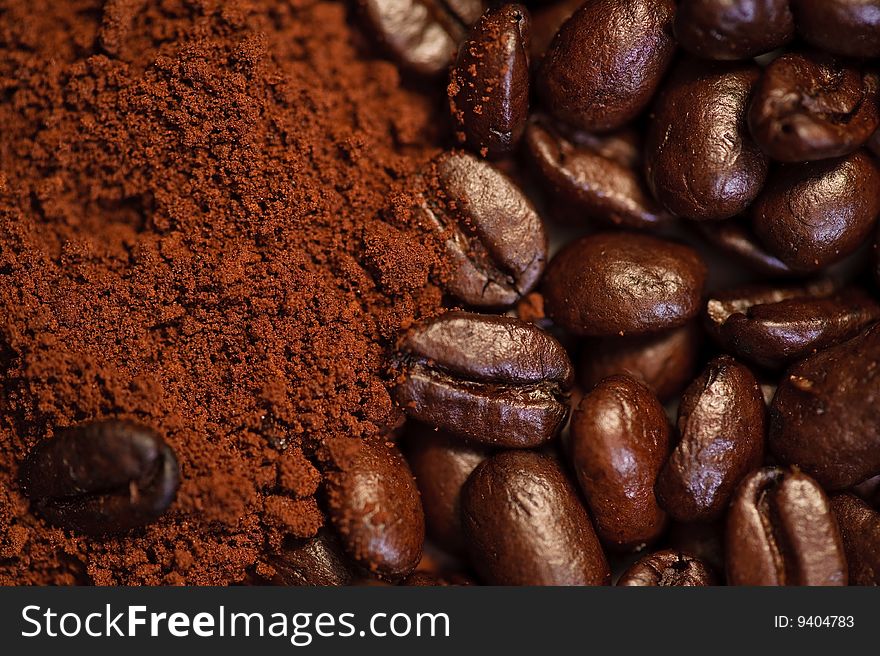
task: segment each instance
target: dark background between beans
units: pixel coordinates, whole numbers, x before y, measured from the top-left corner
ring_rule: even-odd
[[[358,0],[351,9],[366,37],[394,61],[413,90],[448,91],[447,147],[405,183],[420,222],[441,239],[451,270],[445,282],[445,313],[412,326],[399,337],[390,358],[396,380],[391,394],[408,419],[379,441],[340,441],[320,497],[329,524],[314,538],[291,542],[274,558],[271,582],[284,585],[404,584],[617,585],[880,585],[880,257],[877,246],[880,205],[880,0],[739,0],[727,11],[709,0],[565,0],[483,5],[477,0]],[[112,421],[84,423],[34,447],[19,474],[33,511],[52,525],[101,539],[143,528],[171,506],[181,476],[174,454],[152,427]]]

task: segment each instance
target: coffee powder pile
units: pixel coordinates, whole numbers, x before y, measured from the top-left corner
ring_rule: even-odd
[[[405,89],[393,64],[371,58],[340,3],[308,0],[246,1],[212,0],[9,0],[0,7],[0,378],[0,584],[43,583],[150,584],[220,584],[272,578],[270,561],[285,540],[314,535],[324,521],[319,502],[322,472],[333,466],[324,445],[335,437],[380,437],[398,419],[388,393],[386,349],[401,328],[438,308],[443,273],[439,247],[405,211],[404,179],[433,154],[433,103],[424,94]],[[157,429],[179,456],[182,482],[175,504],[158,522],[128,536],[89,540],[49,526],[31,514],[18,482],[19,465],[31,446],[67,426],[99,417],[126,417]]]

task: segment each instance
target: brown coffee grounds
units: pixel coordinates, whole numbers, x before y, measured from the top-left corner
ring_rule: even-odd
[[[433,153],[435,110],[425,95],[405,90],[393,65],[370,57],[342,4],[327,1],[131,0],[11,0],[0,5],[0,301],[4,318],[0,330],[0,584],[47,583],[143,584],[224,584],[250,581],[256,571],[271,579],[271,556],[289,539],[314,535],[324,521],[320,505],[324,442],[339,436],[366,439],[380,435],[399,418],[387,391],[387,348],[401,328],[439,307],[440,247],[402,210],[409,201],[394,190]],[[27,450],[62,426],[108,416],[129,418],[159,429],[180,459],[182,482],[176,502],[158,523],[129,536],[90,541],[49,526],[31,514],[18,484],[18,467]],[[389,198],[398,199],[392,225],[379,220]]]

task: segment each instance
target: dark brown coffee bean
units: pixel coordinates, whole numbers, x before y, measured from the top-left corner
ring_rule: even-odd
[[[522,4],[510,4],[488,11],[475,26],[468,40],[459,51],[456,63],[451,73],[448,95],[458,141],[484,157],[497,158],[510,153],[516,146],[524,131],[529,107],[529,12]]]
[[[598,220],[611,225],[638,228],[652,227],[672,217],[650,196],[640,170],[623,164],[594,150],[589,142],[581,144],[568,139],[560,132],[533,121],[526,130],[526,147],[531,163],[544,187],[556,196],[558,201],[584,213],[585,218]]]
[[[573,333],[588,336],[637,335],[671,329],[685,324],[699,312],[707,271],[699,255],[690,247],[644,234],[630,233],[603,233],[584,237],[570,244],[554,257],[547,269],[543,285],[546,313],[554,322]]]
[[[729,585],[772,586],[842,586],[847,584],[847,566],[840,534],[827,497],[816,481],[798,470],[767,467],[754,472],[744,479],[733,499],[727,518],[726,549],[727,580]]]
[[[471,307],[503,307],[513,304],[536,284],[545,266],[547,249],[547,239],[542,221],[529,201],[510,179],[492,166],[470,155],[462,153],[445,153],[435,160],[429,168],[422,184],[426,187],[419,210],[427,223],[445,237],[447,256],[452,269],[447,290]]]
[[[554,38],[562,26],[584,2],[584,0],[559,0],[544,6],[537,7],[532,10],[530,57],[532,68],[537,69],[538,65],[549,48]]]
[[[469,26],[475,23],[483,12],[483,3],[479,0],[358,0],[358,7],[368,30],[399,65],[419,75],[434,76],[445,74],[460,44],[465,40]]]
[[[709,59],[724,60],[747,59],[776,49],[788,43],[794,36],[794,21],[787,0],[737,0],[733,2],[714,0],[680,0],[675,21],[675,34],[679,43],[693,54]]]
[[[128,421],[102,420],[59,431],[53,439],[43,441],[34,447],[22,465],[22,483],[35,511],[55,525],[93,536],[122,532],[152,524],[165,512],[174,500],[180,481],[179,467],[174,452],[153,430]]]
[[[294,586],[343,586],[350,585],[354,579],[354,570],[344,553],[338,539],[334,533],[323,528],[315,537],[305,540],[298,540],[285,544],[280,553],[271,559],[271,565],[277,573],[273,581],[279,585]]]
[[[710,63],[690,58],[678,64],[658,95],[650,118],[646,142],[646,169],[648,183],[656,198],[672,213],[694,220],[715,220],[729,218],[742,212],[758,196],[767,174],[767,159],[749,135],[746,119],[749,97],[761,71],[753,64]]]
[[[681,391],[692,378],[696,369],[701,341],[701,332],[696,324],[692,322],[682,327],[654,334],[634,337],[610,337],[590,340],[584,343],[578,378],[585,390],[590,390],[602,380],[612,375],[628,375],[646,384],[663,403],[670,400]]]
[[[675,550],[687,553],[702,561],[711,567],[714,574],[718,575],[724,572],[724,520],[712,522],[696,522],[690,523],[670,522],[669,529],[663,543]]]
[[[461,523],[460,498],[461,487],[475,467],[487,457],[488,453],[486,449],[424,426],[420,426],[411,430],[407,444],[406,455],[420,491],[424,510],[428,535],[438,546],[452,553],[464,552],[464,546]]]
[[[880,0],[791,0],[791,7],[794,14],[798,33],[811,44],[833,53],[853,57],[880,57]]]
[[[396,399],[410,417],[474,441],[512,448],[529,448],[541,445],[554,437],[562,427],[567,416],[566,395],[573,381],[573,371],[565,350],[555,338],[531,324],[513,318],[452,312],[418,326],[402,339],[399,348],[404,367],[404,375],[395,390]]]
[[[770,448],[780,461],[800,467],[813,476],[828,489],[844,489],[880,473],[880,325],[875,325],[860,336],[811,356],[793,366],[779,386],[771,408],[769,440]]]
[[[339,470],[325,474],[328,514],[346,552],[353,560],[372,573],[388,580],[395,580],[405,577],[415,569],[421,557],[425,534],[424,516],[416,483],[406,462],[394,445],[350,439],[340,441],[334,448],[335,460]]]
[[[763,396],[756,379],[746,367],[727,356],[721,356],[711,361],[700,377],[689,386],[682,398],[678,413],[678,428],[681,438],[659,475],[655,489],[660,504],[672,517],[681,522],[708,521],[721,517],[736,487],[746,474],[760,466],[763,458],[766,427],[766,409]]]
[[[807,285],[787,286],[754,286],[726,291],[713,295],[707,303],[708,330],[722,347],[738,356],[765,367],[774,368],[782,366],[853,337],[870,325],[880,320],[880,305],[864,292],[854,289],[840,291],[832,281],[824,280]]]
[[[558,464],[552,459],[534,452],[510,451],[492,456],[477,467],[464,486],[462,493],[463,527],[473,565],[485,583],[496,585],[606,585],[610,583],[610,570],[589,518],[575,490]]]
[[[546,107],[559,119],[576,127],[590,131],[612,130],[620,127],[634,118],[646,107],[658,86],[674,54],[675,42],[672,36],[672,25],[675,9],[674,0],[594,0],[585,3],[560,29],[543,60],[541,72],[537,79],[539,93]]]
[[[688,554],[675,550],[664,550],[643,556],[623,573],[617,583],[618,586],[682,587],[705,586],[717,585],[715,575],[707,564]]]
[[[634,549],[654,541],[664,528],[666,518],[655,497],[654,484],[669,450],[669,423],[662,405],[645,385],[627,376],[613,376],[604,380],[582,399],[572,416],[570,444],[573,466],[595,521],[598,535],[608,545],[621,549]]]
[[[754,230],[765,246],[791,268],[805,272],[818,270],[839,261],[856,250],[870,235],[880,213],[880,165],[865,152],[859,151],[844,158],[801,164],[780,165],[770,176],[765,187],[751,209]]]
[[[759,241],[748,224],[740,218],[726,220],[715,222],[699,222],[695,224],[701,235],[708,241],[726,253],[731,255],[750,269],[766,277],[781,278],[797,275],[788,266],[778,258],[767,251]]]
[[[869,139],[880,124],[880,110],[878,106],[878,81],[876,76],[867,74],[823,54],[804,54],[790,53],[777,58],[766,67],[752,97],[748,117],[751,133],[762,150],[773,159],[786,162],[800,162],[844,156],[854,152]]]
[[[849,581],[851,585],[870,586],[880,586],[880,514],[855,496],[847,494],[832,496],[831,505],[840,529],[849,570]]]

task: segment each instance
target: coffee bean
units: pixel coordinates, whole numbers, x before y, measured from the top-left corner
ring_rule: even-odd
[[[673,0],[595,0],[583,4],[560,29],[544,58],[541,71],[537,78],[538,92],[546,107],[559,119],[576,127],[591,131],[613,130],[632,120],[646,107],[662,79],[676,49],[671,29],[676,5]]]
[[[552,459],[534,452],[508,451],[490,457],[475,469],[462,490],[462,521],[472,563],[484,582],[493,585],[607,585],[610,581],[610,570],[587,513],[559,465]]]
[[[572,416],[570,444],[573,467],[596,523],[597,532],[602,541],[612,547],[625,550],[638,548],[655,540],[664,528],[666,518],[655,497],[654,484],[669,450],[669,424],[662,405],[645,385],[627,376],[613,376],[604,380],[582,399]]]
[[[720,356],[711,361],[702,374],[685,391],[678,410],[678,428],[681,438],[660,472],[655,489],[660,504],[672,517],[681,522],[706,521],[718,519],[726,509],[735,488],[744,476],[761,465],[764,451],[766,424],[766,409],[762,393],[753,375],[746,367],[727,356]]]
[[[770,175],[766,185],[750,211],[755,232],[770,252],[794,269],[805,272],[818,270],[839,261],[856,250],[870,235],[880,213],[880,166],[872,157],[861,151],[840,159],[824,160],[810,163],[781,165]]]
[[[880,57],[880,0],[790,0],[796,23],[798,33],[808,42],[815,46],[836,54],[855,57]]]
[[[425,514],[428,536],[440,547],[451,553],[460,553],[464,551],[461,522],[460,499],[461,487],[474,468],[487,457],[488,452],[485,448],[469,443],[440,431],[435,431],[427,427],[420,426],[411,430],[407,444],[406,455],[420,491]]]
[[[727,579],[730,585],[773,586],[781,585],[840,586],[847,584],[847,566],[840,534],[827,497],[816,481],[798,470],[767,467],[754,472],[744,479],[734,496],[727,519],[726,546]]]
[[[179,468],[174,452],[153,430],[128,421],[102,420],[58,431],[55,438],[36,444],[22,465],[22,483],[35,511],[51,523],[63,528],[93,536],[123,532],[153,523],[165,512],[174,500],[179,484]]]
[[[880,321],[880,305],[867,294],[857,289],[839,291],[836,284],[828,279],[805,285],[773,286],[754,286],[726,291],[713,295],[707,303],[708,328],[710,333],[723,348],[745,359],[768,368],[780,367],[855,336],[871,324]]]
[[[851,585],[870,586],[880,586],[880,522],[880,514],[855,496],[844,494],[832,497],[831,504],[840,529],[849,570],[849,581]]]
[[[711,569],[707,564],[688,554],[675,550],[664,550],[643,556],[623,573],[617,583],[618,586],[682,587],[705,586],[712,586],[717,584],[715,576]]]
[[[739,218],[713,222],[697,222],[695,225],[700,234],[709,242],[735,258],[750,269],[764,276],[776,278],[789,277],[796,275],[788,266],[778,258],[767,251],[760,243],[749,224]]]
[[[720,2],[716,0],[680,0],[675,20],[675,36],[681,45],[695,55],[709,59],[724,60],[746,59],[772,51],[788,43],[794,36],[794,21],[787,0],[738,0],[734,2]]]
[[[527,128],[525,142],[531,163],[540,181],[559,201],[584,214],[586,219],[595,219],[607,224],[636,228],[652,227],[672,217],[650,196],[640,170],[621,163],[596,151],[587,140],[583,144],[569,139],[560,132],[533,121]]]
[[[672,213],[694,220],[715,220],[729,218],[742,212],[758,196],[767,174],[767,159],[749,135],[746,119],[749,97],[760,75],[759,67],[750,63],[711,63],[688,58],[677,65],[659,93],[650,117],[646,141],[646,170],[648,183],[656,198]]]
[[[542,221],[529,201],[510,179],[492,166],[464,153],[447,153],[434,160],[423,179],[426,189],[421,196],[419,211],[427,224],[445,237],[446,251],[452,273],[447,283],[447,290],[471,307],[502,307],[511,305],[533,288],[539,279],[546,263],[547,239]]]
[[[748,115],[749,126],[754,139],[765,153],[774,159],[786,162],[799,162],[844,156],[854,152],[869,139],[880,124],[880,109],[878,105],[878,78],[819,53],[790,53],[777,58],[766,67],[752,97]]]
[[[699,312],[706,278],[706,267],[698,254],[690,247],[644,234],[630,233],[603,233],[585,237],[571,243],[553,258],[547,269],[543,285],[546,313],[554,322],[573,333],[588,336],[637,335],[671,329],[685,324]]]
[[[450,312],[432,321],[420,325],[404,336],[399,347],[405,374],[395,390],[396,399],[410,417],[478,442],[513,448],[529,448],[541,445],[554,437],[562,427],[567,416],[566,395],[573,381],[573,371],[565,350],[554,337],[531,324],[512,318],[456,312]]]
[[[353,567],[347,559],[335,534],[323,528],[314,538],[293,541],[284,545],[280,553],[271,559],[271,565],[276,572],[274,582],[280,585],[293,586],[343,586],[350,585],[354,579]]]
[[[468,40],[459,51],[456,63],[451,73],[448,91],[451,111],[458,141],[484,157],[497,158],[510,153],[516,146],[524,132],[529,105],[529,12],[522,4],[508,4],[496,9],[490,9],[475,26]]]
[[[374,574],[389,580],[395,580],[405,577],[415,569],[421,557],[425,534],[424,517],[417,486],[406,462],[395,447],[386,443],[374,443],[353,439],[347,440],[343,458],[335,457],[340,470],[325,474],[328,514],[346,552],[356,562]]]
[[[696,323],[692,322],[682,327],[654,334],[632,337],[612,337],[593,339],[586,342],[583,347],[578,379],[585,390],[590,390],[602,380],[613,375],[628,375],[644,383],[663,402],[671,400],[692,378],[696,369],[701,341],[701,331]]]
[[[779,386],[771,408],[769,442],[772,451],[782,462],[799,466],[814,477],[828,489],[844,489],[880,473],[880,325],[876,324],[864,333],[848,341],[808,357],[791,368]]]
[[[360,13],[367,29],[399,65],[417,74],[430,77],[444,74],[452,61],[459,46],[465,39],[470,25],[478,20],[483,11],[482,1],[477,0],[357,0]]]

